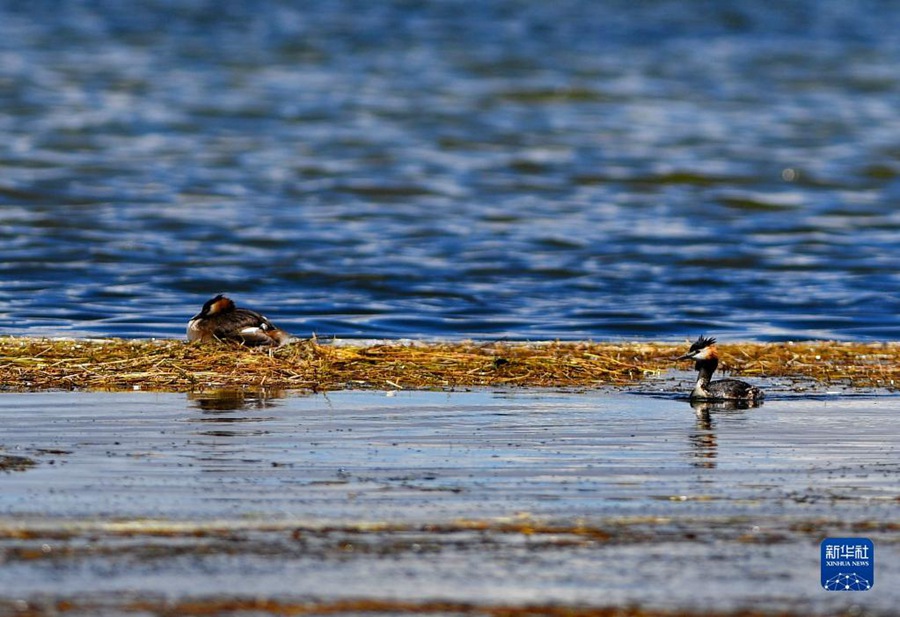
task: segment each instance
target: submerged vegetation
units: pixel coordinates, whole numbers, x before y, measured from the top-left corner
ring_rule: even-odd
[[[0,337],[0,390],[88,389],[103,390],[133,389],[183,391],[241,387],[320,390],[363,388],[394,389],[431,389],[488,386],[571,387],[583,388],[632,385],[671,369],[691,369],[690,363],[673,361],[684,349],[686,344],[558,342],[550,343],[418,343],[390,342],[370,344],[300,342],[274,350],[249,349],[233,344],[191,344],[176,340],[77,340]],[[724,371],[747,377],[809,379],[824,385],[840,384],[855,387],[896,388],[900,381],[900,344],[868,343],[805,342],[801,343],[748,343],[720,345]]]

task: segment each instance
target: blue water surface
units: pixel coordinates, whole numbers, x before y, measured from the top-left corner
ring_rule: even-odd
[[[754,340],[821,338],[883,341],[900,337],[900,72],[900,6],[888,1],[800,0],[791,3],[556,0],[330,2],[165,0],[76,0],[0,3],[0,334],[148,337],[182,337],[185,323],[213,293],[226,292],[299,336],[552,339],[692,338],[701,332]]]

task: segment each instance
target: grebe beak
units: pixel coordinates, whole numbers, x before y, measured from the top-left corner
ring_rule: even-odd
[[[694,359],[696,355],[697,352],[689,352],[685,354],[674,359],[677,361],[678,360],[687,360]]]

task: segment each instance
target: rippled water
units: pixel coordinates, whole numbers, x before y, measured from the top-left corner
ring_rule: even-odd
[[[515,338],[681,338],[702,332],[764,340],[795,338],[891,339],[900,336],[900,233],[900,7],[881,1],[810,0],[787,3],[562,0],[555,2],[260,2],[150,1],[138,3],[87,1],[0,3],[0,333],[181,337],[185,320],[213,293],[229,292],[299,335]]]
[[[540,606],[554,606],[553,614],[596,612],[617,614],[895,615],[900,596],[900,549],[896,529],[900,436],[895,395],[801,396],[777,391],[761,408],[694,413],[687,400],[610,391],[576,394],[558,391],[466,392],[339,392],[313,397],[244,391],[186,395],[151,393],[9,393],[0,397],[3,442],[0,446],[0,615],[48,615],[541,614]],[[826,537],[867,537],[874,543],[877,573],[870,593],[829,593],[820,589],[820,541]],[[269,609],[200,610],[204,603],[232,600],[273,601]],[[398,610],[354,610],[340,600],[400,600]],[[412,610],[417,602],[459,602],[463,609]],[[295,602],[301,610],[277,610],[277,601]],[[496,608],[526,606],[520,613]],[[525,524],[521,533],[503,526]]]

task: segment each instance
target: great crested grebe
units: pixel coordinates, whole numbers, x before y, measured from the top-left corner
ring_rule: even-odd
[[[235,341],[247,346],[281,346],[287,344],[291,338],[288,333],[278,328],[264,316],[254,311],[243,308],[237,308],[232,300],[220,294],[204,303],[201,311],[189,321],[187,328],[187,337],[189,341],[201,341],[206,342],[218,340]]]
[[[719,363],[716,345],[716,339],[700,336],[691,346],[688,352],[676,359],[681,360],[689,359],[695,361],[695,368],[698,372],[698,379],[690,395],[690,400],[725,401],[746,401],[750,402],[761,401],[765,395],[762,390],[745,382],[734,379],[726,379],[710,382],[711,378]]]

